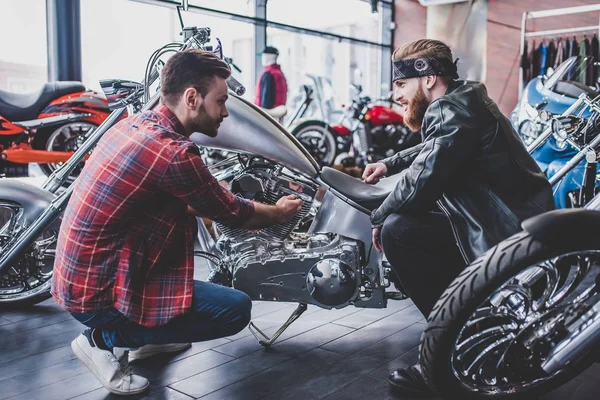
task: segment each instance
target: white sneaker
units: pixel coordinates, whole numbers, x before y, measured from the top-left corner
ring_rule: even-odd
[[[165,353],[174,353],[182,351],[187,349],[191,347],[191,343],[175,343],[171,344],[162,344],[158,345],[154,344],[149,344],[141,347],[135,350],[131,350],[129,353],[129,361],[141,360],[158,354]]]
[[[138,375],[133,374],[132,369],[128,362],[128,349],[118,348],[114,348],[113,352],[98,348],[94,343],[91,334],[91,330],[88,329],[71,342],[71,346],[74,353],[96,377],[106,389],[113,393],[121,395],[131,395],[140,393],[148,388],[149,384],[147,379]]]

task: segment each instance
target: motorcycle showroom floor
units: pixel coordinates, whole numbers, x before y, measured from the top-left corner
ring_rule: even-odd
[[[151,388],[145,395],[131,397],[143,399],[264,399],[275,400],[298,399],[306,400],[321,399],[358,400],[402,399],[389,391],[386,378],[390,370],[416,363],[418,341],[425,321],[412,303],[405,301],[389,301],[387,309],[372,310],[349,307],[339,310],[324,310],[310,306],[303,316],[288,329],[271,349],[263,349],[247,329],[232,337],[194,344],[190,349],[174,356],[163,356],[132,363],[135,371],[151,380]],[[118,398],[108,393],[71,351],[70,343],[82,330],[82,326],[56,305],[51,298],[26,310],[0,311],[0,399],[77,399],[86,400]],[[597,399],[597,380],[600,376],[600,364],[596,364],[570,383],[539,399],[547,400],[570,399],[576,400]],[[294,309],[295,305],[287,303],[254,302],[253,322],[268,334],[273,334]],[[207,266],[202,259],[196,258],[196,278],[203,279],[207,274]],[[44,179],[34,178],[32,182],[41,183]]]

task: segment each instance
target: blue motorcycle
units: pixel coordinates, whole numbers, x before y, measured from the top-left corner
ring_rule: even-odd
[[[553,188],[556,205],[560,208],[581,207],[581,191],[586,169],[585,153],[581,154],[584,146],[588,145],[594,136],[585,122],[593,113],[593,108],[589,105],[599,96],[599,92],[584,83],[588,69],[598,65],[597,58],[576,56],[566,60],[554,71],[549,71],[549,76],[540,76],[530,81],[524,90],[517,106],[510,116],[515,129],[540,167],[554,184]],[[554,130],[550,125],[553,116],[563,116],[562,122],[554,120]],[[585,132],[584,136],[577,136],[576,127]],[[569,163],[580,153],[577,164]],[[561,179],[551,179],[561,170]],[[569,165],[570,170],[563,175],[565,165]],[[575,119],[568,120],[567,116],[574,116]],[[576,122],[577,126],[567,126]]]

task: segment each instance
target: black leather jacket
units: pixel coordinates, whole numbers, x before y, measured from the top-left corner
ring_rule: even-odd
[[[421,131],[423,143],[384,160],[389,174],[402,173],[401,178],[396,187],[377,210],[373,212],[371,220],[374,227],[383,225],[387,216],[393,213],[413,213],[426,212],[435,208],[435,203],[449,218],[459,247],[466,261],[471,262],[491,247],[508,237],[521,230],[521,222],[530,217],[555,208],[550,184],[513,129],[509,121],[488,96],[486,88],[482,83],[465,81],[452,81],[445,95],[430,104],[426,112]]]

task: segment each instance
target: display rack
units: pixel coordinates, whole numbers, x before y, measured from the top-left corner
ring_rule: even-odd
[[[600,37],[600,4],[595,4],[593,5],[588,5],[538,11],[524,12],[522,17],[520,41],[520,54],[523,54],[526,39],[530,37],[534,37],[556,35],[568,33],[587,32],[598,32]],[[550,30],[526,32],[526,26],[528,20],[548,17],[561,16],[572,14],[576,14],[593,12],[595,11],[599,12],[599,21],[598,25],[587,26]],[[523,69],[520,65],[519,70],[519,100],[523,89]]]

